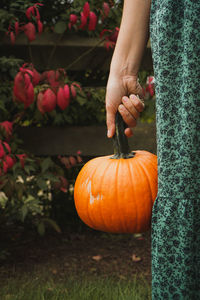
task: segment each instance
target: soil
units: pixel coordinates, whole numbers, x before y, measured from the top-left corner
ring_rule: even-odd
[[[60,234],[53,232],[48,232],[45,236],[41,237],[37,234],[17,230],[9,232],[0,233],[0,282],[6,278],[14,277],[25,272],[27,273],[48,271],[48,273],[60,278],[67,275],[80,276],[81,273],[93,276],[100,276],[105,277],[110,276],[122,279],[130,279],[134,274],[141,275],[150,282],[151,278],[151,274],[150,265],[151,261],[150,246],[150,232],[141,235],[125,234],[112,234],[99,232],[86,228],[80,232],[63,232]]]

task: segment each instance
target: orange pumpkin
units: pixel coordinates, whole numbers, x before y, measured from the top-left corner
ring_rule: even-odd
[[[157,194],[157,156],[146,151],[138,151],[130,152],[128,148],[128,143],[124,133],[124,129],[122,119],[117,113],[115,143],[116,152],[114,156],[106,156],[94,158],[85,164],[81,170],[76,180],[74,190],[74,197],[77,213],[84,223],[97,230],[115,233],[134,233],[147,231],[150,228],[151,220],[152,207]]]

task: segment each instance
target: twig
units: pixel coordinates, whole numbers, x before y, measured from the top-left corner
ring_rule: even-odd
[[[92,52],[92,51],[98,47],[98,45],[99,45],[106,39],[103,39],[101,40],[91,48],[86,51],[71,63],[66,67],[63,68],[67,70],[69,69],[69,68],[75,64],[85,56]]]
[[[30,43],[28,43],[28,48],[30,60],[32,64],[34,64],[33,59],[32,51]]]
[[[61,40],[63,36],[63,34],[61,34],[58,39],[56,43],[57,44],[54,44],[53,48],[49,56],[49,58],[47,64],[46,69],[48,69],[50,63],[53,57],[53,55],[54,55],[57,48],[58,44]]]

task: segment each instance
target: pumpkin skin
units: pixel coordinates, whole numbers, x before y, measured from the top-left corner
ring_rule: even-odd
[[[134,151],[134,157],[128,158],[119,158],[115,159],[108,156],[99,157],[91,160],[84,165],[79,174],[75,182],[74,193],[75,206],[78,214],[82,221],[92,228],[101,231],[116,233],[137,233],[147,231],[150,227],[151,221],[152,207],[157,194],[157,156],[147,151]]]

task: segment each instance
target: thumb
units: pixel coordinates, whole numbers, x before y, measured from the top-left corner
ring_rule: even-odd
[[[107,137],[109,138],[113,137],[113,136],[115,132],[115,114],[114,112],[109,110],[110,109],[107,109],[106,114],[107,131]]]

